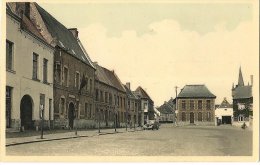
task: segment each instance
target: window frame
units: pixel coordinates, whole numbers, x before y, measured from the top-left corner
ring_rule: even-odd
[[[6,70],[11,71],[15,70],[14,69],[14,43],[11,41],[6,39],[6,66]],[[11,65],[9,69],[8,65],[9,66],[8,60],[9,58],[8,59],[7,57],[11,57],[11,60],[9,60]],[[9,45],[8,48],[8,53],[7,50],[7,45]],[[11,54],[10,51],[10,49],[11,50]],[[11,46],[11,49],[10,48]]]

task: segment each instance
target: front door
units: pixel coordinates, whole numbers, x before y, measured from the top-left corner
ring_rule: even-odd
[[[33,128],[32,113],[32,100],[30,96],[29,95],[25,95],[25,97],[24,95],[21,101],[20,108],[20,112],[21,126],[25,128],[23,129],[31,129]]]
[[[190,114],[190,123],[193,124],[194,122],[194,113],[192,111]]]
[[[73,103],[70,103],[69,106],[68,116],[69,120],[69,125],[70,129],[73,129],[73,125],[75,117],[75,108]]]

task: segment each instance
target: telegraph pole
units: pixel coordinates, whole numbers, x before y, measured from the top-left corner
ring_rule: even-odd
[[[178,106],[177,97],[177,92],[178,86],[175,86],[175,91],[176,95],[175,102],[175,111],[174,115],[175,119],[175,126],[177,126],[177,119],[176,110],[178,113],[178,111],[177,107],[178,108],[177,104]]]

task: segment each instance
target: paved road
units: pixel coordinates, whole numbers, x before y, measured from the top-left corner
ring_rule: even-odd
[[[80,138],[63,140],[34,143],[6,147],[7,155],[49,155],[53,156],[57,155],[66,156],[64,155],[78,156],[82,155],[95,156],[152,156],[150,155],[172,156],[248,156],[252,155],[252,131],[242,129],[230,126],[221,126],[217,127],[213,126],[194,126],[174,127],[170,125],[163,125],[160,130],[151,131],[151,130],[113,134],[91,137],[84,137]]]

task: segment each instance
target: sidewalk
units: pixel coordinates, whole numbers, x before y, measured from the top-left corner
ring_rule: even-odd
[[[75,134],[75,130],[68,130],[68,132],[64,132],[50,133],[52,131],[46,131],[49,133],[45,135],[43,131],[43,139],[40,138],[41,132],[39,131],[37,131],[38,135],[36,136],[34,131],[33,136],[27,136],[23,137],[19,136],[19,133],[16,133],[17,137],[13,137],[9,138],[8,137],[7,135],[6,142],[6,147],[16,145],[32,143],[38,142],[49,141],[59,140],[76,138],[87,137],[91,137],[104,135],[111,134],[122,133],[139,131],[143,130],[139,127],[134,130],[135,129],[130,129],[128,128],[126,132],[126,128],[116,128],[117,132],[115,132],[114,128],[108,129],[100,129],[100,133],[99,134],[97,129],[89,130],[79,130],[77,131],[77,135]],[[11,134],[13,133],[9,133],[7,134]]]

